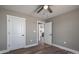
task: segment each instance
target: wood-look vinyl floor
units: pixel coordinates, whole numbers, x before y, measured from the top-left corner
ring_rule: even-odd
[[[15,50],[5,53],[6,54],[74,54],[68,51],[66,51],[62,49],[58,48],[54,46],[51,46],[47,44],[40,44],[38,45],[33,47],[27,48],[23,48]]]

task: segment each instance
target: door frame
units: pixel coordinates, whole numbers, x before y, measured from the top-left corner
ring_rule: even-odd
[[[6,15],[7,19],[7,50],[10,50],[8,51],[13,50],[15,49],[10,49],[9,46],[10,42],[8,41],[10,41],[9,36],[10,32],[9,31],[9,18],[10,16],[17,17],[19,16],[7,15],[9,14]],[[23,47],[26,47],[26,18],[23,18],[25,21],[25,46]],[[20,17],[18,18],[22,18],[23,17]],[[17,49],[18,49],[18,48],[17,47]]]
[[[37,39],[38,45],[39,43],[39,24],[38,23],[43,23],[45,26],[45,22],[43,21],[37,21]],[[44,30],[45,30],[45,29],[44,28]]]

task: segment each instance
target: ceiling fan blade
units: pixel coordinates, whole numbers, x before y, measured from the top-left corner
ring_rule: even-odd
[[[43,6],[41,6],[41,8],[36,12],[39,13],[43,8]]]
[[[48,5],[48,10],[51,14],[53,12],[49,6]]]

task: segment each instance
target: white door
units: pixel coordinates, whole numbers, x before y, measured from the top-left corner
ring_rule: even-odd
[[[45,34],[44,32],[45,43],[51,45],[52,43],[52,22],[47,22],[49,23],[45,23]]]
[[[25,47],[25,45],[26,39],[25,41],[26,37],[26,34],[25,36],[26,30],[25,18],[22,18],[13,16],[7,15],[7,30],[8,40],[8,44],[7,42],[8,46],[7,45],[8,49],[12,50]]]

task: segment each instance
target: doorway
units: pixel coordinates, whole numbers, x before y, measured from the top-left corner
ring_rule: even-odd
[[[49,22],[47,23],[39,21],[38,24],[38,44],[40,44],[44,45],[45,44],[52,45],[52,40],[53,42],[52,36],[53,38],[52,29],[52,24],[53,26],[52,22]]]
[[[24,18],[14,16],[8,15],[7,16],[7,49],[12,50],[14,50],[20,48],[24,48],[26,45],[26,19]]]
[[[39,21],[38,24],[38,44],[43,44],[44,42],[44,22],[43,21]]]

